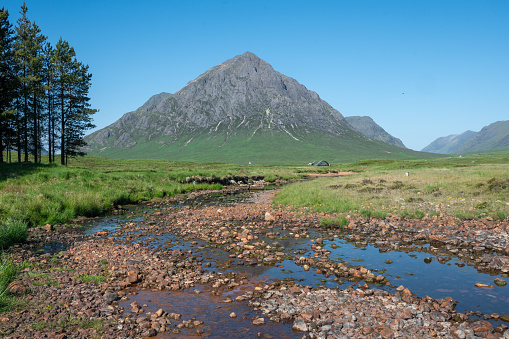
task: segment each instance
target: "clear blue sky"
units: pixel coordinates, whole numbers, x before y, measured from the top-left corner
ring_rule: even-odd
[[[420,150],[436,138],[469,130],[479,131],[482,127],[496,121],[509,120],[509,1],[501,0],[481,1],[477,0],[367,1],[360,0],[340,1],[241,1],[237,0],[217,1],[111,1],[27,0],[28,17],[38,25],[54,45],[61,36],[75,48],[79,60],[89,64],[92,77],[91,102],[93,108],[101,109],[93,120],[99,129],[111,124],[127,112],[137,109],[152,95],[162,92],[174,93],[208,69],[236,55],[251,51],[272,65],[274,69],[297,80],[325,100],[345,116],[368,115],[392,135],[401,139],[407,147]],[[22,0],[4,0],[1,5],[9,10],[11,24],[17,20]]]

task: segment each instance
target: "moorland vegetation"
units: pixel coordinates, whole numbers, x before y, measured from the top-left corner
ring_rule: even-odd
[[[352,217],[371,218],[397,217],[402,218],[454,218],[459,222],[466,219],[489,218],[493,220],[504,220],[509,216],[509,151],[488,154],[432,159],[402,161],[398,160],[367,160],[349,164],[339,164],[328,167],[302,166],[246,166],[218,163],[202,163],[147,160],[117,160],[94,157],[71,159],[67,166],[50,163],[22,163],[0,164],[0,247],[4,249],[26,239],[29,228],[47,224],[64,224],[79,217],[91,217],[106,214],[121,205],[134,204],[153,199],[174,196],[196,190],[216,190],[224,187],[213,179],[202,182],[201,178],[252,177],[263,177],[268,182],[307,179],[319,175],[329,175],[312,180],[305,180],[283,186],[277,195],[274,204],[301,210],[304,214],[307,210],[323,212],[322,225],[326,227],[343,227]],[[2,255],[0,262],[0,308],[5,309],[17,305],[18,299],[7,292],[7,286],[22,267],[14,266],[6,255]],[[351,171],[350,175],[338,176],[339,172]]]

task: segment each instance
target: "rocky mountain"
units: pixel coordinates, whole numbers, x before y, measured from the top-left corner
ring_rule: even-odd
[[[424,148],[423,147],[422,151],[427,152],[443,154],[454,154],[457,149],[477,133],[469,130],[460,134],[445,136],[447,137],[441,137],[437,139]]]
[[[344,119],[356,130],[364,135],[369,138],[374,139],[391,144],[404,148],[405,148],[403,142],[399,139],[394,137],[388,133],[380,126],[369,116],[349,116]]]
[[[447,154],[479,153],[486,152],[492,152],[509,150],[509,120],[507,121],[499,121],[484,127],[478,132],[467,131],[462,134],[439,138],[423,149],[424,152],[429,152]]]
[[[214,161],[237,163],[278,164],[297,164],[325,158],[331,162],[345,162],[357,159],[418,156],[419,153],[367,138],[352,128],[341,113],[297,81],[274,70],[269,64],[252,53],[246,52],[208,70],[174,94],[161,93],[150,98],[145,104],[135,111],[127,113],[113,124],[95,132],[85,138],[88,154],[117,158],[146,158],[171,160]]]

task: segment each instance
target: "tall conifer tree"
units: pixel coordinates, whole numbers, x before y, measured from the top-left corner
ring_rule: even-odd
[[[11,127],[10,123],[15,113],[14,106],[16,95],[17,80],[15,72],[14,55],[12,46],[13,42],[13,33],[12,26],[8,20],[9,14],[7,10],[3,8],[0,11],[0,162],[4,161],[3,153],[7,146],[8,151],[10,148],[10,141],[14,131]]]
[[[88,66],[77,60],[74,49],[62,37],[54,48],[48,43],[38,26],[27,18],[28,7],[23,3],[14,33],[8,21],[8,12],[2,8],[0,12],[0,162],[3,162],[3,151],[7,140],[8,150],[16,148],[18,152],[18,162],[22,162],[22,153],[24,153],[24,162],[29,160],[28,153],[32,152],[35,162],[40,162],[43,145],[48,146],[49,162],[55,161],[56,149],[60,148],[61,164],[67,164],[68,157],[85,154],[80,150],[84,144],[83,137],[86,130],[95,127],[92,123],[92,115],[98,110],[90,109],[88,93],[91,85],[91,76]]]
[[[18,107],[18,120],[20,123],[18,127],[18,134],[22,135],[22,140],[18,144],[18,155],[21,150],[21,143],[24,153],[24,160],[28,162],[28,154],[31,149],[36,162],[38,159],[39,149],[41,145],[39,130],[40,128],[40,115],[41,99],[44,94],[42,83],[42,76],[43,48],[46,37],[42,35],[38,26],[28,20],[27,15],[28,8],[24,2],[21,8],[21,18],[17,21],[16,32],[15,51],[16,59],[19,69],[18,74],[18,78],[21,85],[20,99]]]
[[[53,63],[53,56],[54,52],[53,48],[50,43],[47,43],[44,50],[45,54],[44,63],[44,83],[46,94],[46,116],[47,120],[46,124],[47,132],[47,136],[48,158],[49,162],[54,162],[55,138],[55,119],[56,121],[54,106],[54,97],[55,93],[54,89],[55,85],[55,67]]]
[[[60,39],[55,47],[54,54],[56,100],[59,107],[60,139],[61,164],[66,165],[69,156],[84,155],[78,150],[84,145],[83,138],[85,130],[95,127],[91,122],[92,116],[96,111],[90,108],[88,93],[91,85],[91,75],[88,71],[88,66],[81,63],[76,60],[74,50],[67,41]]]

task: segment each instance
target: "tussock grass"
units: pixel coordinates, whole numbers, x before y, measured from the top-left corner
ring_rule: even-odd
[[[366,162],[362,163],[363,172],[348,176],[333,178],[321,178],[315,181],[293,184],[283,188],[276,198],[274,204],[308,208],[314,211],[333,214],[383,218],[389,215],[396,215],[406,218],[421,218],[434,215],[456,217],[463,219],[472,219],[486,217],[504,221],[509,215],[509,163],[476,164],[469,160],[462,166],[458,166],[447,164],[443,167],[429,167],[427,163],[421,163],[421,167],[412,167],[413,163],[408,161],[408,167],[402,167],[402,163],[398,162],[397,168],[386,169],[387,164],[393,166],[396,162],[385,160],[370,163],[368,168]],[[408,170],[409,176],[405,175]]]
[[[28,232],[28,228],[26,223],[22,221],[13,219],[8,219],[0,224],[0,249],[5,249],[16,243],[20,243],[27,239]]]
[[[0,256],[0,312],[7,310],[12,305],[15,300],[15,297],[10,295],[7,289],[8,285],[13,281],[18,273],[18,268],[14,265],[9,257],[5,253],[1,253]]]
[[[85,283],[99,283],[103,282],[107,280],[107,277],[103,275],[82,275],[81,277],[80,275],[80,280]]]

